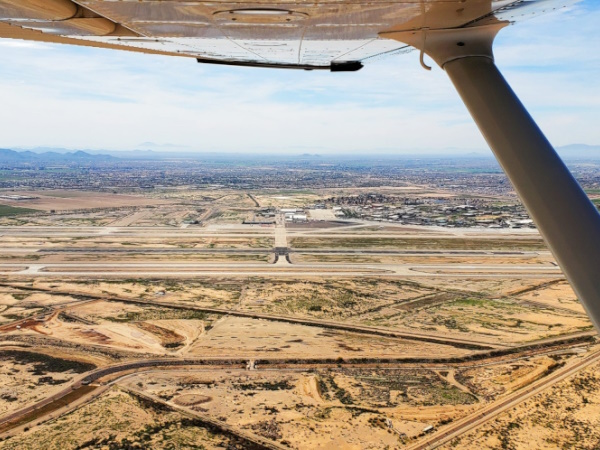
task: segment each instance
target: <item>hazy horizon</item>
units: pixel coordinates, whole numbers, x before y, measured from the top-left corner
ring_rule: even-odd
[[[202,65],[190,59],[1,39],[3,59],[0,75],[3,103],[0,120],[3,125],[2,146],[27,148],[43,146],[116,150],[133,148],[144,142],[209,151],[325,152],[385,151],[400,148],[423,152],[433,149],[455,148],[483,151],[487,146],[443,70],[436,66],[428,73],[420,67],[417,52],[371,61],[359,72],[339,73],[274,70]],[[600,7],[593,2],[583,2],[577,6],[522,22],[501,31],[494,47],[497,65],[555,147],[579,142],[600,143],[600,129],[595,119],[600,116],[600,85],[596,82],[600,64],[600,55],[591,49],[600,47],[600,38],[596,30],[600,15]]]

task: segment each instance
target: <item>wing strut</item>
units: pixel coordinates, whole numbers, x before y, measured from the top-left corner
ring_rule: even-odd
[[[506,24],[498,23],[494,25],[446,30],[427,30],[426,42],[418,31],[382,33],[382,37],[390,38],[401,41],[423,50],[445,70],[506,174],[512,183],[595,326],[600,331],[600,213],[584,192],[506,81],[494,63],[492,45],[495,35]]]

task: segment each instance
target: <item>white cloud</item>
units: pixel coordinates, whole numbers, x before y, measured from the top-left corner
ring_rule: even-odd
[[[0,69],[0,89],[2,96],[0,147],[62,146],[74,148],[131,148],[142,142],[172,143],[202,150],[243,151],[247,149],[282,150],[304,146],[326,147],[340,151],[367,151],[373,148],[405,149],[446,147],[485,148],[485,144],[442,70],[426,72],[419,67],[417,52],[371,63],[358,73],[330,73],[203,66],[190,59],[174,58],[44,44],[24,45],[18,41],[0,40],[3,51],[3,63]],[[590,29],[600,18],[600,8],[583,15],[575,11],[552,19],[546,18],[537,25],[531,20],[501,32],[496,50],[498,64],[548,136],[557,146],[575,142],[600,143],[600,131],[595,123],[600,114],[600,89],[596,81],[600,66],[600,40]]]

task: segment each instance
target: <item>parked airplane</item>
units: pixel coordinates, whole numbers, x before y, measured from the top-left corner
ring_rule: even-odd
[[[371,59],[418,49],[422,66],[428,68],[423,55],[427,55],[446,71],[495,155],[514,186],[595,325],[600,331],[600,215],[504,79],[494,63],[492,44],[497,33],[509,24],[546,12],[577,5],[577,0],[322,0],[317,2],[304,0],[216,0],[0,0],[0,37],[81,45],[196,58],[197,62],[314,70],[357,71]]]

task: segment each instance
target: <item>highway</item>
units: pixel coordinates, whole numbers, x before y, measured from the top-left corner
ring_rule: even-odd
[[[27,407],[0,418],[0,437],[7,437],[12,433],[20,433],[34,420],[42,421],[65,414],[76,409],[98,397],[113,386],[117,381],[133,374],[142,372],[149,368],[185,368],[199,364],[204,365],[210,365],[209,361],[164,360],[164,359],[121,364],[94,370],[79,377],[66,388],[55,394]],[[277,443],[202,413],[170,403],[141,391],[120,386],[120,389],[128,391],[136,396],[144,398],[154,403],[162,403],[171,409],[176,410],[186,416],[197,419],[222,433],[232,435],[245,442],[247,448],[252,448],[270,450],[281,450],[285,448]],[[246,361],[229,361],[222,358],[214,368],[230,369],[236,365],[241,368],[245,367]],[[92,385],[91,382],[115,374],[110,381],[100,385]]]

